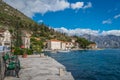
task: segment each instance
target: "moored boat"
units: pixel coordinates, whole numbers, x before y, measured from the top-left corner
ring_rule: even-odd
[[[59,50],[56,52],[70,52],[70,50]]]

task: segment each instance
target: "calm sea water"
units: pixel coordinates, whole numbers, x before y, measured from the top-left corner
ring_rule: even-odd
[[[105,50],[87,50],[73,51],[66,53],[61,53],[55,54],[47,53],[47,54],[55,59],[66,67],[67,71],[71,72],[75,80],[120,80],[120,49],[107,49]]]

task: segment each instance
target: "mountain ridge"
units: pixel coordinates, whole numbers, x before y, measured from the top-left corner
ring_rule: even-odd
[[[120,36],[110,35],[101,35],[97,36],[89,35],[84,35],[80,36],[83,37],[91,41],[97,42],[95,43],[97,44],[99,48],[120,48]]]

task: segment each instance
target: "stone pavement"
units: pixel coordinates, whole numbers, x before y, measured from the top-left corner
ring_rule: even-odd
[[[50,57],[42,57],[42,58],[38,55],[32,55],[27,58],[20,58],[21,66],[22,68],[19,73],[20,78],[10,77],[6,77],[5,80],[74,80],[74,79],[71,74],[71,73],[66,71],[65,67],[52,58]]]

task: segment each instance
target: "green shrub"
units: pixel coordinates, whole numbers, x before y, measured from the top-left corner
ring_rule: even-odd
[[[14,54],[15,55],[22,55],[24,51],[22,51],[24,50],[18,47],[13,48],[15,49]]]
[[[29,55],[32,55],[33,53],[34,52],[30,49],[27,49],[26,53]]]

